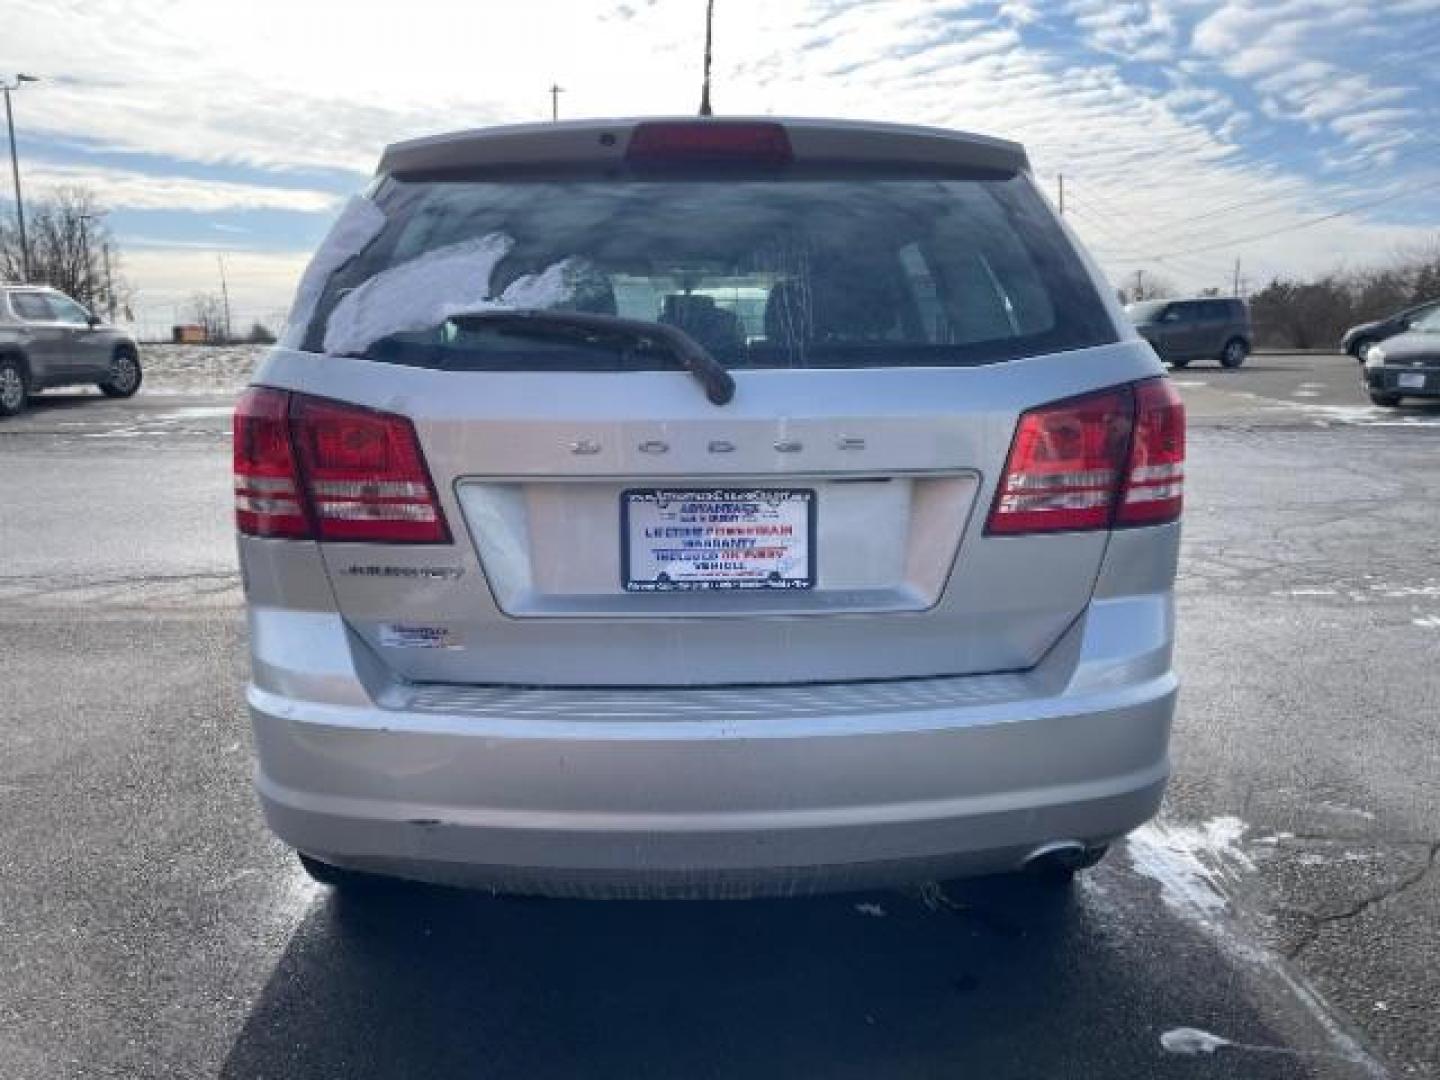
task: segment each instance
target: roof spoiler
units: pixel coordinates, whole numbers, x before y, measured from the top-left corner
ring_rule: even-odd
[[[781,128],[788,139],[793,162],[800,165],[848,164],[881,167],[930,167],[983,170],[1009,174],[1030,170],[1024,147],[1009,140],[945,129],[862,121],[744,117],[698,119],[691,116],[553,122],[493,127],[410,140],[387,147],[376,171],[384,175],[429,175],[501,168],[586,167],[624,164],[636,129],[661,125],[672,130],[682,125],[703,129],[752,127]]]

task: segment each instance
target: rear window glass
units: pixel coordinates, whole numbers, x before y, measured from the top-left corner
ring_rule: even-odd
[[[329,279],[305,336],[306,349],[461,370],[628,370],[672,367],[666,356],[606,344],[529,338],[454,317],[495,308],[563,309],[663,323],[682,329],[729,368],[850,367],[987,363],[1115,341],[1115,330],[1083,266],[1027,177],[998,180],[922,179],[701,179],[387,181],[374,196],[387,220],[379,235]]]

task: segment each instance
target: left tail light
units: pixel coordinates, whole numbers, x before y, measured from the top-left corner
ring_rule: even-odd
[[[312,535],[288,426],[289,394],[283,391],[258,387],[247,389],[238,399],[233,418],[233,464],[237,528],[242,534],[266,537],[308,538]]]
[[[312,396],[265,388],[251,388],[242,395],[235,413],[235,475],[237,524],[242,534],[370,543],[450,543],[451,536],[413,426],[409,418]]]

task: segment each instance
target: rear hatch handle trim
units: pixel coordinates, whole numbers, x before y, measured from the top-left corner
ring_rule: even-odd
[[[540,337],[582,338],[596,340],[622,338],[635,344],[664,346],[703,385],[708,400],[719,407],[733,400],[736,386],[733,376],[700,343],[676,326],[604,314],[538,309],[507,309],[463,313],[450,316],[456,324],[492,324],[503,333]]]

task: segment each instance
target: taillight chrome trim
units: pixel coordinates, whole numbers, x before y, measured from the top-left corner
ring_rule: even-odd
[[[435,507],[427,504],[403,503],[369,503],[346,501],[321,501],[315,504],[319,516],[324,519],[351,521],[406,521],[430,523],[438,521],[439,516]]]
[[[425,485],[412,481],[311,481],[310,491],[317,497],[348,500],[361,499],[405,499],[428,498],[430,492]]]

